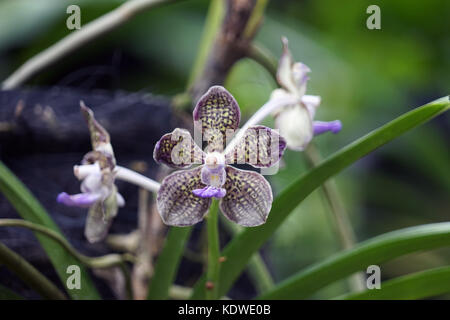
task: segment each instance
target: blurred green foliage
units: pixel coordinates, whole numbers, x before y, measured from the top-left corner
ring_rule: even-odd
[[[324,135],[315,140],[325,157],[360,136],[407,111],[407,106],[417,106],[447,94],[450,87],[450,2],[445,0],[415,1],[350,1],[314,0],[303,1],[270,1],[264,22],[256,40],[278,57],[281,51],[280,36],[288,36],[295,59],[306,63],[312,70],[308,93],[321,95],[323,101],[316,118],[322,120],[341,119],[345,128],[339,135]],[[450,209],[450,179],[448,137],[449,127],[448,114],[400,138],[339,175],[336,179],[347,209],[352,218],[359,241],[380,233],[408,226],[448,220]],[[98,69],[106,66],[120,78],[119,83],[108,89],[143,90],[170,95],[183,91],[196,56],[209,1],[193,0],[162,7],[141,15],[121,28],[59,62],[58,67],[47,70],[31,80],[29,85],[52,85],[64,83],[80,68]],[[123,0],[39,0],[0,0],[0,78],[4,78],[29,58],[68,34],[65,9],[70,4],[81,5],[83,25],[121,4]],[[339,250],[329,219],[328,207],[324,206],[320,193],[314,192],[278,231],[268,249],[269,263],[278,281],[300,269]],[[276,85],[270,74],[255,62],[244,59],[232,69],[225,86],[236,96],[245,117],[265,102]],[[450,262],[449,249],[403,258],[382,266],[384,279]],[[277,192],[307,168],[302,154],[288,151],[279,174],[270,178]],[[366,7],[375,3],[381,7],[381,30],[367,30],[366,25]],[[329,297],[343,292],[346,283],[342,282],[321,292],[317,297]],[[105,55],[119,58],[104,60]]]

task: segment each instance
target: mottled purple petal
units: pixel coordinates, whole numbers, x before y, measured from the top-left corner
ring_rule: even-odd
[[[327,122],[319,121],[314,121],[313,124],[314,131],[314,135],[319,135],[326,132],[330,131],[335,134],[339,132],[342,128],[342,124],[340,120],[336,120],[334,121]]]
[[[100,196],[101,195],[96,194],[86,193],[82,193],[78,194],[70,195],[65,192],[61,192],[57,197],[57,202],[63,204],[67,206],[74,206],[78,207],[87,208],[91,206],[97,201],[99,200]]]
[[[171,174],[162,181],[161,186],[157,194],[157,207],[162,219],[165,224],[175,226],[188,226],[200,222],[206,214],[211,203],[211,198],[202,198],[194,195],[193,190],[197,189],[201,189],[206,186],[201,182],[201,172],[202,166],[193,169],[182,171],[178,171]]]
[[[156,144],[153,154],[154,160],[158,163],[162,163],[174,168],[185,168],[189,167],[193,164],[200,164],[203,162],[204,154],[202,150],[195,144],[190,134],[187,130],[177,128],[172,132],[164,135]]]
[[[238,142],[233,150],[226,154],[226,163],[229,164],[236,163],[241,164],[246,163],[259,168],[266,167],[270,167],[276,164],[281,158],[286,147],[286,140],[282,137],[274,130],[259,124],[258,126],[253,126],[247,129],[242,139]]]
[[[92,110],[85,105],[82,100],[80,103],[81,110],[86,120],[91,136],[91,140],[92,146],[94,150],[100,150],[107,153],[112,154],[112,148],[110,142],[110,138],[109,134],[104,127],[99,124],[95,118]]]
[[[265,223],[270,211],[273,199],[272,192],[270,185],[264,177],[257,172],[241,170],[229,166],[226,168],[227,174],[227,178],[224,187],[227,193],[220,203],[220,208],[223,214],[230,220],[240,225],[248,227],[257,226]]]
[[[116,161],[111,149],[110,151],[106,151],[101,149],[97,150],[91,151],[84,155],[82,162],[83,165],[91,165],[97,163],[98,163],[102,172],[115,170],[114,169],[116,164]]]
[[[292,75],[292,68],[294,61],[288,47],[288,39],[284,37],[282,39],[283,50],[282,48],[282,54],[279,61],[278,66],[276,77],[277,77],[277,81],[281,87],[292,93],[296,91],[296,87]]]
[[[240,109],[235,99],[226,89],[221,86],[213,86],[199,100],[193,112],[194,124],[201,129],[204,139],[208,144],[208,152],[218,151],[222,151],[226,142],[226,134],[227,130],[235,131],[238,128],[240,120]]]
[[[117,194],[117,190],[115,186],[114,186],[109,196],[103,201],[99,201],[94,204],[89,210],[85,226],[85,235],[89,242],[92,243],[98,242],[104,239],[107,235],[110,227],[114,218],[117,214],[118,210]]]
[[[193,190],[193,194],[198,197],[205,198],[214,198],[212,197],[218,198],[222,198],[226,195],[226,191],[224,188],[220,188],[209,186],[207,186],[201,189],[195,189]]]

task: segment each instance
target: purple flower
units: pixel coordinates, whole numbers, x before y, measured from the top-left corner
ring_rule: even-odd
[[[200,222],[207,212],[213,198],[220,198],[220,210],[230,220],[244,226],[257,226],[265,223],[271,208],[273,198],[270,185],[260,173],[237,169],[229,165],[235,163],[246,163],[258,168],[271,167],[280,160],[287,143],[275,130],[262,126],[249,127],[233,145],[225,149],[227,143],[238,128],[240,120],[240,109],[233,96],[222,86],[213,86],[199,100],[193,112],[194,126],[200,132],[207,145],[205,152],[193,140],[188,131],[181,129],[176,129],[171,133],[164,135],[157,143],[154,150],[154,161],[176,168],[187,168],[194,164],[200,165],[192,169],[172,173],[163,180],[157,195],[157,208],[165,224],[176,226],[188,226]]]
[[[81,193],[72,195],[63,192],[58,195],[57,201],[68,206],[75,206],[85,208],[89,208],[88,218],[85,226],[85,235],[90,242],[96,242],[101,240],[106,236],[113,219],[116,215],[119,207],[123,206],[125,202],[122,196],[117,192],[117,188],[114,183],[115,173],[115,159],[108,132],[95,120],[92,110],[81,103],[81,110],[85,117],[91,134],[91,139],[93,150],[85,155],[80,166],[74,166],[74,174],[81,182]]]
[[[339,120],[328,122],[318,121],[314,121],[316,109],[320,104],[321,100],[319,96],[305,95],[308,77],[307,75],[311,70],[305,65],[299,62],[294,62],[291,54],[288,48],[288,42],[286,38],[283,38],[283,52],[279,62],[277,73],[277,78],[278,82],[282,88],[276,89],[272,94],[271,99],[280,99],[289,96],[293,96],[298,99],[298,103],[293,105],[288,105],[275,114],[275,126],[280,129],[280,133],[286,138],[288,148],[300,151],[305,149],[313,137],[328,131],[335,133],[339,132],[343,126]]]

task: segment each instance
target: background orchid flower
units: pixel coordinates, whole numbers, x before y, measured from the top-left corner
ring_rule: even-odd
[[[117,188],[114,183],[115,177],[115,170],[116,163],[108,132],[95,120],[92,110],[81,103],[81,110],[86,119],[91,136],[91,141],[93,150],[84,156],[81,166],[74,165],[74,175],[81,181],[81,189],[82,193],[71,195],[64,192],[58,195],[57,201],[68,206],[76,206],[84,208],[90,208],[85,228],[85,235],[90,242],[96,242],[101,240],[106,236],[113,219],[116,215],[119,207],[123,206],[125,202],[122,196],[117,192]]]
[[[213,86],[199,100],[193,112],[194,125],[202,134],[208,145],[204,153],[199,145],[196,145],[188,131],[176,128],[172,133],[164,135],[157,143],[154,150],[154,161],[176,168],[186,168],[193,164],[201,164],[195,168],[172,173],[163,180],[157,195],[157,205],[159,213],[166,224],[176,226],[189,226],[201,221],[207,212],[213,198],[220,198],[220,209],[227,218],[243,226],[257,226],[265,223],[271,208],[273,198],[270,185],[262,175],[256,172],[238,169],[229,165],[233,163],[246,163],[259,168],[272,166],[279,161],[286,146],[285,140],[272,129],[262,126],[249,127],[238,141],[234,141],[233,147],[223,150],[227,140],[238,128],[240,120],[240,109],[233,96],[222,86]]]
[[[280,133],[284,136],[290,149],[301,151],[304,150],[314,136],[329,131],[336,133],[340,131],[342,127],[341,122],[337,120],[329,122],[318,121],[314,121],[316,109],[320,104],[321,100],[320,96],[309,95],[305,95],[308,78],[308,74],[311,70],[303,63],[294,61],[288,47],[288,39],[282,37],[283,51],[279,63],[277,73],[277,81],[282,88],[274,90],[270,99],[281,99],[287,96],[293,96],[298,100],[298,104],[288,105],[275,114],[275,126],[280,129]]]

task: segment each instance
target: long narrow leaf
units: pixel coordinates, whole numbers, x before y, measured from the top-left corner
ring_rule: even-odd
[[[450,105],[449,97],[447,96],[411,111],[362,137],[334,154],[315,168],[302,175],[293,183],[281,192],[273,203],[271,213],[266,223],[260,227],[247,229],[236,237],[227,245],[222,254],[228,258],[221,267],[219,292],[221,296],[227,293],[248,262],[251,256],[268,240],[289,215],[308,195],[322,184],[329,178],[335,175],[361,158],[404,133],[424,123],[449,109]],[[201,299],[205,297],[205,280],[203,276],[195,286],[192,299]]]
[[[24,298],[18,294],[6,287],[0,284],[0,300],[24,300]]]
[[[415,273],[393,279],[382,283],[380,289],[367,290],[359,293],[342,296],[335,299],[352,300],[408,300],[421,299],[433,297],[450,292],[450,267],[441,267],[433,269]]]
[[[300,299],[308,297],[313,293],[329,284],[352,274],[358,271],[365,270],[369,266],[378,264],[398,257],[409,253],[432,249],[446,246],[450,246],[450,222],[446,222],[419,226],[395,231],[374,238],[366,241],[354,248],[337,254],[322,262],[311,266],[295,275],[288,278],[272,289],[259,297],[261,299]]]
[[[57,226],[39,202],[14,174],[0,161],[0,190],[5,196],[23,219],[39,224],[43,225],[57,232],[62,233]],[[66,273],[68,265],[76,265],[80,267],[81,275],[81,288],[77,289],[67,290],[70,296],[74,299],[97,299],[100,297],[86,269],[82,266],[81,262],[72,256],[54,240],[42,235],[35,233],[38,240],[46,252],[64,286],[67,279],[70,275]]]
[[[167,236],[164,247],[157,261],[154,274],[151,281],[147,298],[154,300],[160,300],[167,299],[169,294],[169,289],[174,281],[186,242],[187,241],[192,230],[192,227],[171,227]]]
[[[67,299],[64,293],[44,275],[26,260],[2,243],[0,243],[0,263],[5,266],[31,288],[35,290],[42,298],[56,300],[63,300]]]

